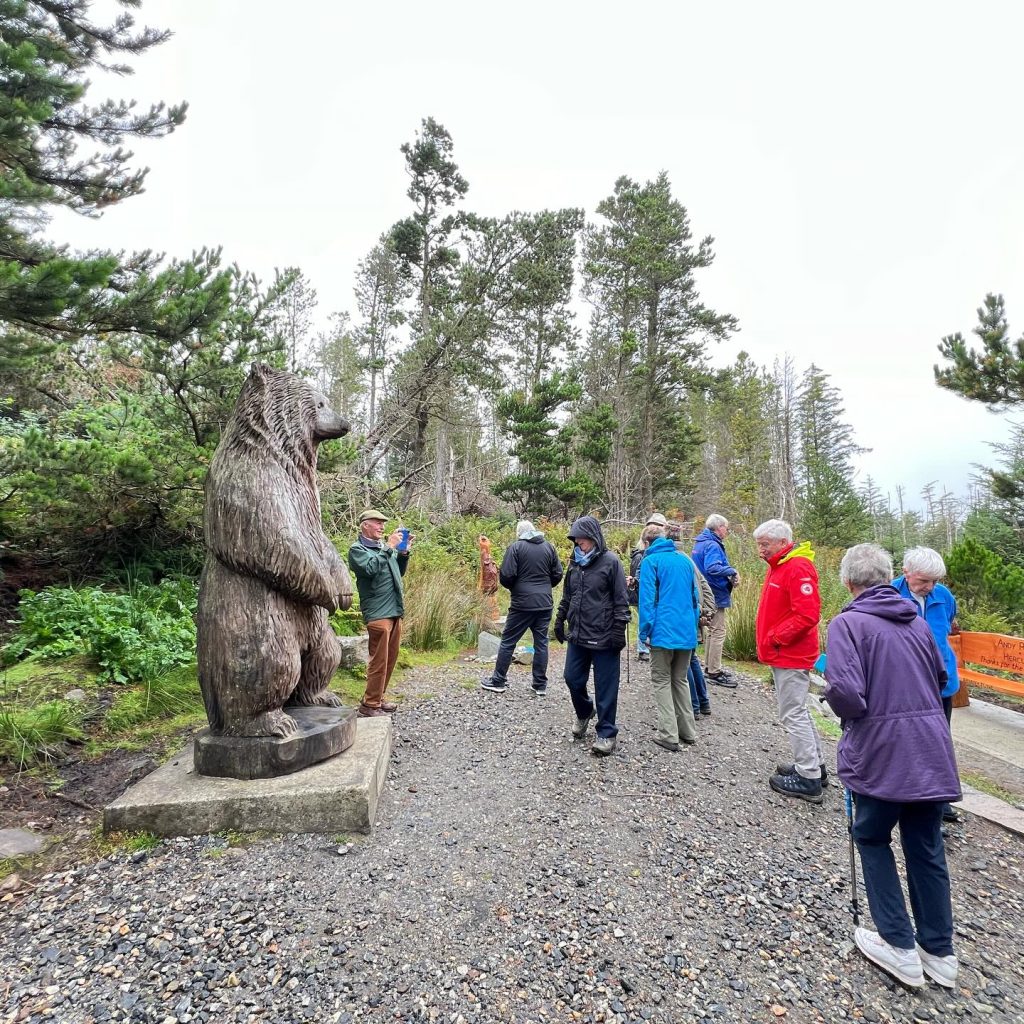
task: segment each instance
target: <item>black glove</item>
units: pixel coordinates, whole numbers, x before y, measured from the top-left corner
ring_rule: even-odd
[[[626,647],[626,622],[618,622],[613,625],[611,634],[612,642],[611,647],[615,650],[620,651]]]
[[[566,640],[564,620],[558,619],[554,625],[554,634],[557,641],[564,644]]]

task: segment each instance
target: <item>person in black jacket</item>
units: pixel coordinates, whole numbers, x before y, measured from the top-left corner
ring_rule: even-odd
[[[528,629],[532,632],[534,651],[532,664],[534,693],[539,696],[545,695],[547,688],[548,634],[553,608],[552,589],[562,580],[563,568],[554,546],[529,521],[520,521],[517,525],[517,540],[506,550],[499,572],[499,579],[502,585],[511,592],[511,600],[493,673],[480,682],[485,690],[500,693],[506,690],[508,669],[517,644]]]
[[[567,572],[554,627],[556,640],[568,644],[564,674],[575,712],[572,736],[582,740],[592,717],[597,716],[596,736],[591,752],[598,756],[610,755],[615,748],[618,729],[615,722],[619,684],[620,653],[626,644],[626,629],[630,616],[625,575],[619,558],[608,550],[598,521],[593,516],[583,516],[574,522],[568,535],[575,545],[572,561]],[[591,700],[586,687],[593,667],[595,700]]]

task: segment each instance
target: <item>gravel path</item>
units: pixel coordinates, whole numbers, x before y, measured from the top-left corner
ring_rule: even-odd
[[[114,857],[45,878],[0,907],[0,1020],[13,1021],[415,1021],[666,1021],[670,1022],[1023,1020],[1024,992],[1022,868],[1024,843],[973,818],[948,839],[962,988],[910,993],[863,960],[851,945],[847,843],[840,791],[832,786],[822,807],[779,798],[766,787],[766,773],[787,748],[765,684],[746,678],[736,692],[713,688],[713,718],[700,720],[698,744],[674,755],[652,744],[654,714],[646,672],[633,663],[633,684],[620,698],[620,746],[614,757],[597,759],[568,736],[572,708],[560,683],[544,699],[532,696],[524,668],[504,696],[475,690],[481,667],[460,664],[425,673],[396,718],[397,740],[391,773],[373,837],[284,836],[233,848],[224,837],[167,841],[149,853]],[[552,680],[560,679],[561,650],[553,656]]]

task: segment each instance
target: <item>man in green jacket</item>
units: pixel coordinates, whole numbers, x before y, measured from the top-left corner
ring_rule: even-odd
[[[349,550],[348,563],[355,577],[360,600],[360,608],[369,634],[366,688],[358,712],[359,717],[377,717],[393,713],[398,706],[383,699],[397,661],[401,635],[401,622],[404,612],[402,579],[408,566],[411,534],[402,549],[403,531],[395,530],[384,544],[381,540],[387,516],[375,509],[367,509],[359,515],[360,534]]]

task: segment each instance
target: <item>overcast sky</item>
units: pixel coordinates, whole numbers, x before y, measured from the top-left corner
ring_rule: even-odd
[[[739,317],[741,332],[712,352],[716,365],[728,364],[742,348],[764,365],[789,353],[801,368],[816,361],[840,388],[859,442],[872,450],[859,464],[888,490],[903,482],[913,496],[931,479],[962,492],[975,462],[992,462],[986,442],[1006,437],[1006,420],[935,387],[932,373],[942,335],[971,329],[986,291],[1003,292],[1014,337],[1024,334],[1024,121],[1019,70],[1024,8],[1016,3],[557,3],[338,3],[325,0],[145,0],[139,20],[175,31],[171,41],[137,61],[135,77],[95,91],[190,103],[188,121],[172,138],[138,146],[139,162],[151,167],[147,193],[91,222],[58,217],[53,233],[79,247],[151,248],[182,256],[203,245],[223,245],[226,257],[268,278],[274,266],[301,266],[319,292],[322,314],[353,307],[355,264],[394,221],[410,213],[400,145],[412,138],[423,117],[432,115],[452,132],[457,163],[471,185],[465,208],[486,214],[582,205],[590,216],[621,173],[643,181],[667,170],[677,198],[688,208],[695,237],[714,235],[717,262],[697,280],[708,305]]]

